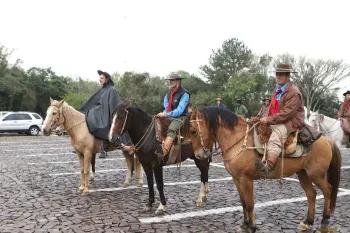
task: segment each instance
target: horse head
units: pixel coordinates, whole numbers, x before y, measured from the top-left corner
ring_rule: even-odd
[[[217,137],[217,129],[221,126],[227,126],[233,129],[234,125],[237,123],[238,119],[236,115],[223,108],[217,107],[200,107],[202,108],[197,108],[192,112],[190,117],[187,123],[190,126],[187,126],[191,139],[193,150],[196,158],[201,159],[206,159],[212,156],[211,151],[207,148],[211,148],[212,141]]]
[[[54,100],[50,97],[50,105],[47,110],[45,119],[43,125],[42,130],[44,135],[46,136],[50,135],[52,130],[54,130],[59,126],[61,126],[64,122],[64,117],[62,113],[62,108],[64,101],[64,99],[60,101]]]
[[[318,111],[314,112],[311,111],[311,112],[308,122],[310,125],[311,126],[317,129],[318,131],[320,127],[320,125],[324,120],[324,115],[318,113]]]
[[[119,147],[120,147],[122,143],[121,140],[121,135],[125,133],[130,128],[131,122],[131,117],[132,117],[134,113],[134,109],[130,106],[123,104],[119,104],[114,111],[112,115],[112,119],[111,126],[109,133],[109,140],[114,146]]]

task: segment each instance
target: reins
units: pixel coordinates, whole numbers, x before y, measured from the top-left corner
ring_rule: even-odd
[[[152,131],[150,130],[154,127],[155,117],[153,117],[151,122],[143,136],[141,138],[136,145],[132,145],[132,146],[135,150],[136,151],[140,150],[144,145],[145,145],[146,141],[150,135]],[[120,132],[120,136],[121,135],[124,133],[125,127],[128,117],[129,111],[125,109],[123,110],[126,111],[126,116],[124,121],[123,126]]]

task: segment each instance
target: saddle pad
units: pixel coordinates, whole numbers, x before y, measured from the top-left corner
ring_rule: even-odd
[[[284,155],[284,157],[289,158],[298,158],[304,156],[306,156],[305,149],[303,145],[298,143],[296,147],[296,152],[293,154],[288,155]],[[257,127],[255,127],[253,131],[254,147],[262,147],[264,146],[260,143],[257,130]],[[262,149],[256,149],[259,154],[264,154],[264,150]],[[280,156],[281,158],[281,153]]]

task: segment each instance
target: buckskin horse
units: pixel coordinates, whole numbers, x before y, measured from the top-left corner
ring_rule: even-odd
[[[201,159],[207,159],[210,155],[210,151],[207,149],[214,136],[222,150],[222,156],[226,170],[232,176],[239,195],[243,209],[244,216],[244,220],[239,230],[241,232],[256,232],[256,226],[254,210],[253,187],[253,180],[261,178],[265,173],[258,172],[256,166],[256,161],[261,159],[262,156],[258,154],[253,145],[253,133],[250,127],[242,116],[238,116],[223,108],[211,107],[202,107],[194,110],[191,114],[190,118],[185,122],[189,131],[195,156]],[[300,183],[306,194],[308,202],[308,211],[306,220],[298,225],[298,230],[307,230],[314,224],[316,193],[313,183],[322,190],[324,197],[324,206],[323,217],[321,223],[321,228],[326,229],[329,224],[329,219],[335,208],[340,179],[341,167],[341,155],[338,147],[332,141],[327,138],[322,136],[311,144],[309,154],[298,158],[281,158],[273,171],[268,174],[265,178],[270,179],[277,179],[290,176],[297,172]]]
[[[163,166],[167,165],[167,161],[169,160],[169,155],[165,156],[164,161],[160,161],[155,153],[157,144],[159,144],[156,138],[156,132],[153,126],[153,118],[139,108],[130,106],[123,104],[119,104],[113,114],[113,119],[109,138],[113,145],[117,146],[121,146],[120,137],[126,131],[128,131],[133,142],[136,143],[135,147],[136,153],[135,153],[141,163],[146,174],[149,192],[149,199],[146,207],[146,211],[150,211],[154,202],[155,202],[154,192],[153,173],[155,177],[157,188],[159,192],[161,202],[156,212],[157,215],[163,214],[166,208],[166,202],[163,187]],[[181,158],[173,163],[181,162],[189,158],[193,159],[197,167],[201,173],[201,188],[199,196],[197,200],[197,206],[202,206],[206,200],[209,192],[208,178],[208,174],[210,159],[200,160],[195,158],[190,141],[187,143],[181,144]]]
[[[44,121],[42,129],[45,136],[50,135],[51,131],[62,125],[70,137],[72,146],[73,146],[77,153],[80,164],[81,178],[81,183],[78,192],[82,192],[82,194],[87,194],[89,189],[89,184],[90,162],[94,173],[95,161],[95,157],[97,153],[101,152],[101,141],[97,139],[89,132],[85,119],[85,115],[74,109],[62,100],[60,101],[54,100],[50,97],[50,105],[47,110],[47,115]],[[126,150],[122,152],[127,162],[128,168],[128,172],[124,184],[125,188],[129,185],[132,166],[132,159]],[[143,176],[141,164],[140,164],[137,159],[134,165],[138,186],[143,186]],[[109,147],[109,151],[117,149],[116,147]]]

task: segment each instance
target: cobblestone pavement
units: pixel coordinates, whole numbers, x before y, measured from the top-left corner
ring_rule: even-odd
[[[159,198],[156,190],[156,203],[153,213],[142,212],[149,194],[146,186],[140,188],[135,186],[135,180],[132,179],[131,187],[124,189],[123,182],[127,171],[114,169],[126,168],[125,161],[118,151],[111,153],[108,159],[97,159],[96,165],[97,175],[90,188],[91,193],[86,196],[82,196],[76,192],[79,184],[79,165],[75,154],[71,153],[72,149],[68,137],[30,137],[26,136],[16,137],[0,137],[0,233],[33,232],[170,232],[234,232],[241,223],[243,218],[237,191],[219,159],[215,158],[210,170],[209,176],[211,180],[209,197],[203,208],[198,208],[194,205],[200,190],[199,177],[199,171],[190,160],[183,163],[181,169],[181,176],[178,176],[176,167],[164,168],[165,193],[167,200],[167,212],[164,216],[156,217],[154,212],[159,203]],[[304,199],[296,199],[306,197],[298,182],[294,180],[284,180],[283,189],[279,189],[279,181],[255,181],[256,220],[258,227],[257,232],[298,232],[295,227],[306,217],[307,203]],[[350,194],[346,189],[350,190],[350,150],[342,149],[343,163],[340,197],[338,197],[336,210],[331,219],[331,227],[338,232],[350,232],[349,220],[350,216]],[[317,214],[315,222],[315,227],[319,226],[322,216],[323,198],[317,200]],[[316,192],[321,195],[320,189]],[[143,183],[146,184],[146,176]]]

